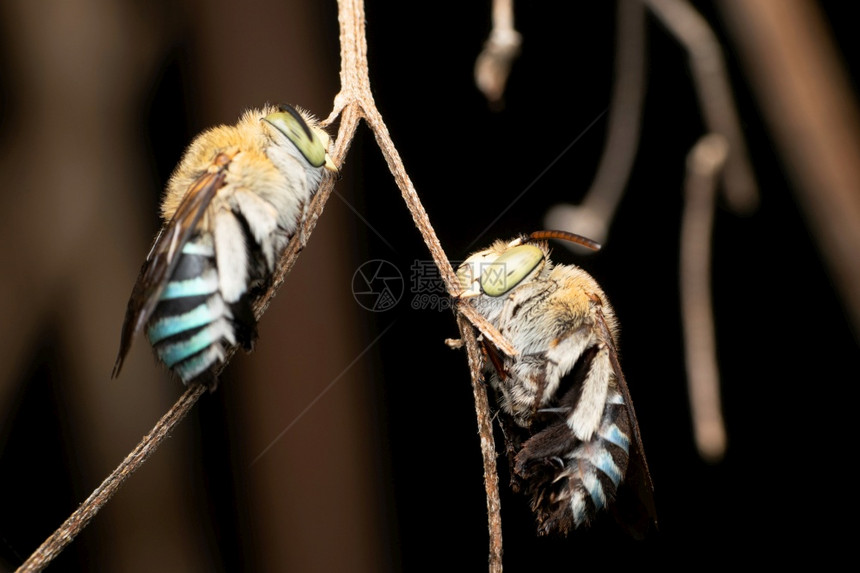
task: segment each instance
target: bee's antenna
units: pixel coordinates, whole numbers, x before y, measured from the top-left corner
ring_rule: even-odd
[[[544,230],[542,231],[536,231],[530,234],[530,238],[537,240],[553,239],[566,240],[585,247],[594,251],[601,250],[601,245],[595,241],[583,236],[571,232],[556,230]]]

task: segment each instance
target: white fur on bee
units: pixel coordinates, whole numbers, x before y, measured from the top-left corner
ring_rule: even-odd
[[[218,211],[214,218],[214,242],[221,295],[227,303],[236,302],[247,289],[248,279],[248,250],[246,245],[244,232],[240,223],[231,210],[222,209]]]
[[[278,211],[272,204],[256,194],[243,189],[236,189],[233,198],[238,208],[244,216],[253,235],[255,241],[260,247],[265,257],[268,271],[273,271],[276,261],[276,257],[282,249],[287,239],[285,234],[281,234],[280,241],[276,233],[278,226]]]
[[[601,344],[593,360],[583,383],[580,398],[574,410],[567,420],[568,426],[580,440],[589,441],[600,425],[610,384],[615,378],[611,365],[607,349]]]

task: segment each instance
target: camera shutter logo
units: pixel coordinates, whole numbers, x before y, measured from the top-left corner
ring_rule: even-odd
[[[355,300],[361,307],[374,312],[381,312],[393,308],[400,300],[404,291],[404,279],[398,268],[393,264],[384,260],[376,259],[363,263],[354,273],[352,281],[352,289]]]

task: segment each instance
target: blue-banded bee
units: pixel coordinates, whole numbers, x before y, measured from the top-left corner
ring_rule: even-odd
[[[256,323],[251,304],[266,288],[281,254],[303,220],[304,210],[320,185],[326,170],[336,170],[328,154],[330,139],[310,114],[286,105],[248,110],[235,125],[214,127],[200,134],[190,145],[169,180],[161,207],[164,224],[156,237],[133,288],[122,329],[120,345],[112,376],[117,377],[135,334],[144,329],[159,359],[186,384],[193,380],[215,387],[214,367],[224,361],[227,349],[239,343],[249,351],[256,337]]]
[[[505,356],[484,340],[485,374],[496,395],[510,464],[512,488],[528,495],[540,534],[562,533],[590,524],[601,509],[611,508],[637,537],[656,525],[652,481],[648,470],[634,409],[617,356],[617,318],[604,292],[592,277],[577,266],[551,263],[546,238],[564,238],[596,250],[599,245],[576,234],[546,231],[492,244],[489,248],[472,254],[460,266],[457,273],[463,289],[460,300],[473,305],[516,348],[516,356]]]

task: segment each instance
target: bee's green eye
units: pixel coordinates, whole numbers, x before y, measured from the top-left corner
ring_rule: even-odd
[[[292,107],[285,105],[281,105],[278,112],[270,114],[262,119],[283,133],[297,148],[313,167],[321,167],[326,164],[326,149],[325,145],[318,136],[307,124],[300,114]]]
[[[526,244],[510,248],[492,262],[482,265],[480,282],[482,290],[489,296],[500,296],[508,292],[524,280],[544,259],[545,255],[541,249],[533,245]]]

